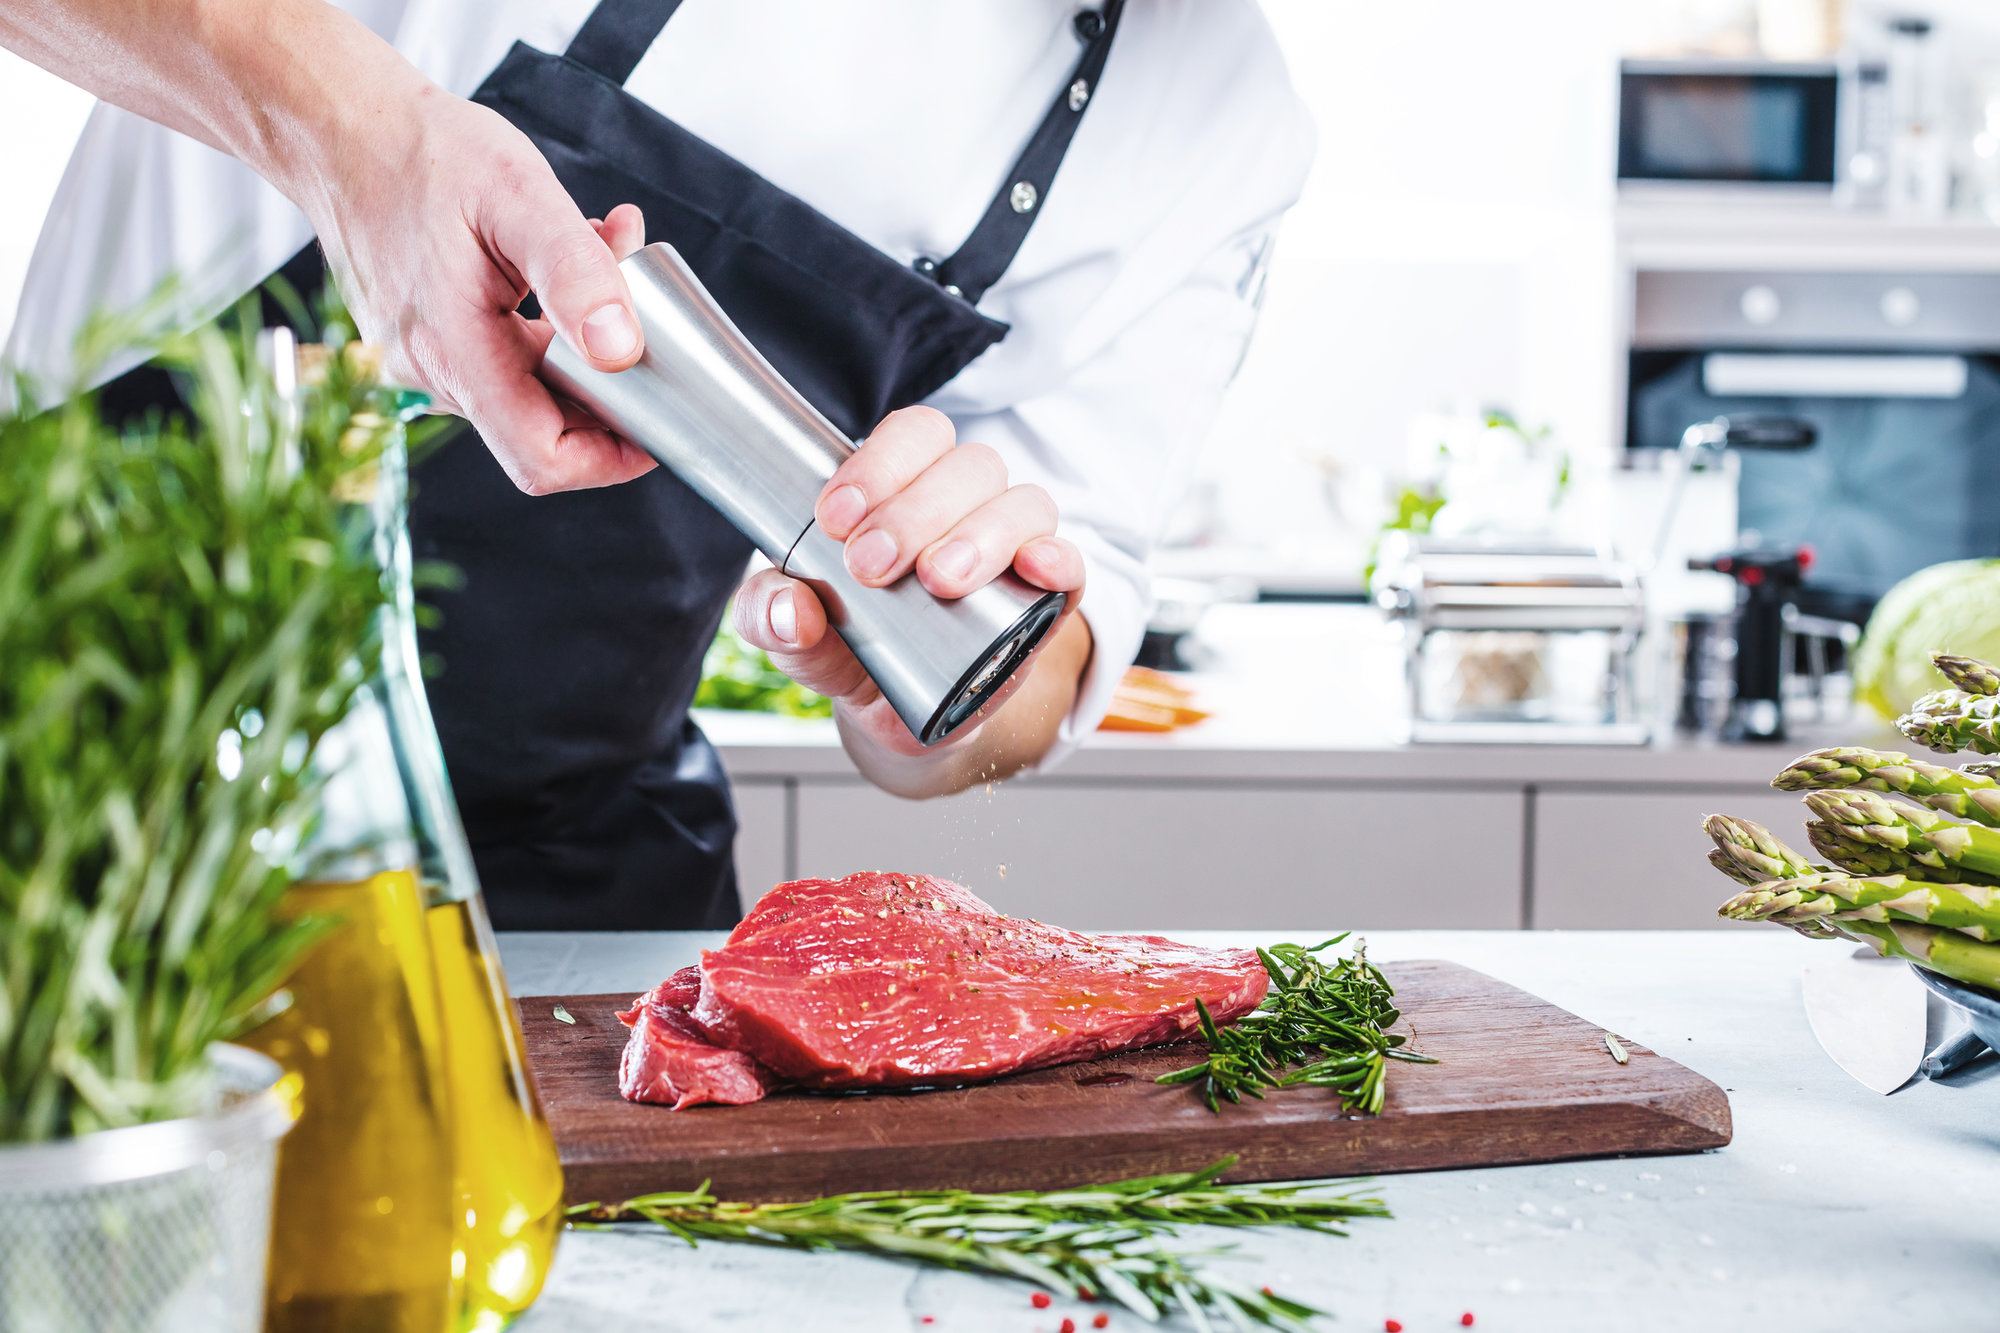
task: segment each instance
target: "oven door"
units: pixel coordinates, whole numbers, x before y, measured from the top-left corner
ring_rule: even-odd
[[[1816,554],[1800,610],[1859,621],[1890,586],[1920,568],[1946,560],[2000,556],[2000,356],[1948,352],[1803,351],[1710,349],[1634,350],[1630,360],[1628,443],[1636,448],[1673,448],[1689,425],[1726,414],[1800,417],[1816,427],[1819,441],[1809,449],[1784,452],[1740,451],[1739,519],[1744,545],[1778,550],[1807,544]]]

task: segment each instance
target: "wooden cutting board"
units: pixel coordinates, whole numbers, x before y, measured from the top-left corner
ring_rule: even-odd
[[[557,1140],[570,1202],[619,1200],[648,1191],[692,1188],[709,1179],[721,1197],[757,1202],[886,1188],[1046,1188],[1200,1168],[1232,1154],[1239,1159],[1227,1179],[1278,1180],[1710,1149],[1731,1141],[1731,1112],[1723,1090],[1690,1070],[1627,1040],[1630,1063],[1615,1063],[1597,1026],[1518,989],[1452,962],[1385,963],[1413,1047],[1440,1058],[1440,1065],[1392,1064],[1385,1111],[1378,1117],[1340,1117],[1326,1092],[1297,1088],[1211,1113],[1188,1087],[1155,1085],[1152,1078],[1199,1059],[1198,1043],[1156,1048],[950,1090],[856,1094],[781,1093],[756,1105],[683,1110],[623,1101],[615,1074],[626,1031],[615,1016],[630,994],[521,998],[530,1063]],[[573,1026],[553,1018],[558,1003],[576,1020]]]

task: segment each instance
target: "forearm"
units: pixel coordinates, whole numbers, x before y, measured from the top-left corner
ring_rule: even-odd
[[[316,223],[324,223],[328,160],[356,140],[351,132],[385,116],[432,86],[391,48],[350,15],[320,0],[23,0],[0,9],[0,45],[111,102],[239,158],[301,206]]]
[[[1055,743],[1061,725],[1072,709],[1094,648],[1091,633],[1082,615],[1070,615],[1031,664],[1021,686],[969,735],[914,755],[889,748],[842,703],[835,706],[843,743],[858,769],[876,785],[902,797],[923,798],[954,793],[980,783],[1006,778],[1041,759]]]

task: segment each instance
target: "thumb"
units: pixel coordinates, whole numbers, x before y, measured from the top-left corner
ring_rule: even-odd
[[[624,277],[609,245],[565,196],[527,229],[516,252],[507,255],[538,299],[541,310],[560,336],[601,370],[623,370],[637,361],[643,349],[643,340]],[[496,236],[505,254],[510,237]]]

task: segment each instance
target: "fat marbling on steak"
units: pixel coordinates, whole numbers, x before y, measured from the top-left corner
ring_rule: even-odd
[[[752,1057],[711,1044],[687,1012],[699,995],[700,975],[697,968],[689,967],[676,972],[652,991],[637,998],[619,1017],[631,1031],[620,1060],[619,1087],[627,1100],[665,1103],[677,1110],[700,1104],[738,1105],[758,1101],[779,1084],[777,1079]]]
[[[817,1088],[859,1088],[979,1080],[1179,1039],[1196,1029],[1198,997],[1219,1024],[1234,1020],[1260,1003],[1270,980],[1254,950],[1195,948],[1155,936],[1089,935],[1001,915],[962,885],[934,877],[870,872],[835,880],[802,880],[779,885],[764,896],[719,949],[702,954],[699,995],[688,1015],[713,1044],[747,1056],[786,1081]]]

